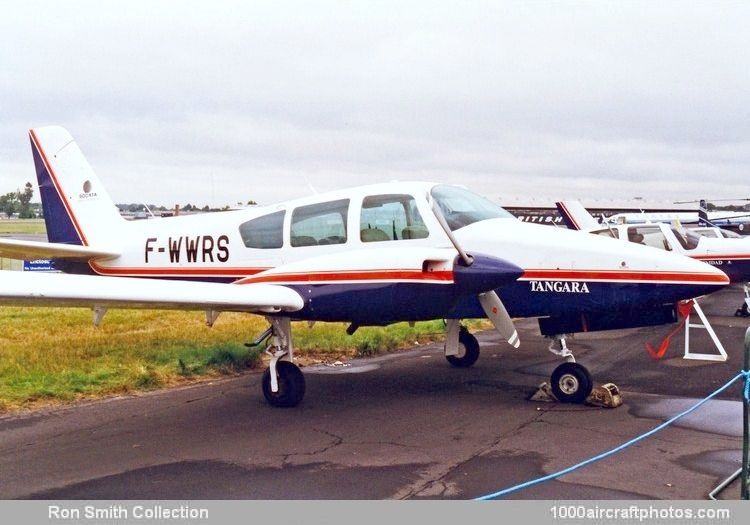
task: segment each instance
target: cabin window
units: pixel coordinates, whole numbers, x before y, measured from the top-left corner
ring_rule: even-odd
[[[693,229],[694,232],[704,237],[711,238],[718,238],[719,234],[712,228],[696,228],[698,229]]]
[[[416,201],[413,196],[400,194],[389,194],[364,197],[360,219],[360,238],[362,242],[371,242],[420,239],[428,237],[429,233],[417,208]]]
[[[628,242],[631,242],[648,246],[662,250],[671,251],[672,249],[664,234],[658,226],[634,226],[627,229]]]
[[[347,240],[347,216],[349,204],[349,199],[328,202],[315,204],[296,208],[292,214],[291,229],[291,246],[296,247],[338,244],[344,244]]]
[[[283,210],[250,220],[240,225],[239,230],[243,241],[246,247],[260,249],[270,249],[281,248],[283,245],[283,225],[285,214]]]
[[[743,237],[739,234],[733,231],[722,229],[718,230],[724,238],[741,238]]]
[[[685,230],[681,231],[675,228],[672,228],[672,232],[673,232],[676,238],[683,248],[687,250],[692,250],[698,247],[698,244],[700,240],[700,236],[694,232],[689,230]]]

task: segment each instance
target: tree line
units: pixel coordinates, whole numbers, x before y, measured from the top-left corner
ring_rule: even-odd
[[[33,218],[35,215],[31,201],[34,191],[31,183],[27,182],[22,190],[17,190],[14,192],[10,192],[0,196],[0,213],[4,213],[9,218],[17,214],[21,218]]]

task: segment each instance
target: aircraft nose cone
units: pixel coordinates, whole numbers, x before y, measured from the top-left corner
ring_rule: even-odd
[[[664,286],[659,287],[662,291],[663,299],[673,301],[688,300],[715,292],[729,284],[730,280],[726,274],[711,265],[682,256],[665,252],[660,259],[659,264],[655,266],[656,271],[648,272],[654,277],[650,278],[654,284],[663,284]]]
[[[516,281],[525,272],[522,268],[506,260],[491,256],[480,254],[472,254],[473,263],[467,267],[459,257],[454,263],[454,281],[461,295],[472,295],[487,292]]]

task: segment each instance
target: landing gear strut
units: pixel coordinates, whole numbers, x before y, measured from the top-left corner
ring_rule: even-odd
[[[551,352],[564,358],[566,362],[556,367],[551,376],[551,388],[555,396],[560,402],[567,403],[574,403],[578,404],[583,403],[590,394],[593,388],[593,382],[589,371],[583,366],[575,362],[573,354],[566,345],[565,336],[556,336],[548,348]],[[555,343],[559,345],[559,349],[555,349]]]
[[[748,284],[744,284],[744,290],[745,298],[742,305],[735,312],[735,317],[750,317],[750,310],[748,306],[750,302],[750,289],[748,288]]]
[[[471,334],[466,328],[462,327],[459,333],[459,338],[458,353],[455,355],[446,355],[447,361],[453,366],[459,368],[466,368],[471,366],[478,360],[480,353],[480,347],[476,337]]]
[[[271,338],[265,353],[271,355],[271,361],[268,369],[263,373],[262,386],[264,395],[269,404],[276,407],[293,407],[298,405],[303,399],[305,392],[305,381],[304,376],[298,367],[293,362],[293,350],[291,334],[291,323],[289,318],[273,318],[269,317],[268,320],[271,324]]]
[[[447,361],[453,366],[459,368],[466,368],[471,366],[478,360],[480,353],[480,347],[476,337],[471,334],[465,327],[460,325],[460,321],[455,319],[449,319],[447,322],[447,329],[445,349],[445,356]]]

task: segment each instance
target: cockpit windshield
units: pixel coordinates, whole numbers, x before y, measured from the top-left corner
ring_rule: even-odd
[[[431,194],[443,213],[450,228],[454,231],[479,221],[496,218],[514,218],[511,214],[501,207],[482,197],[463,188],[449,185],[437,185],[431,190]]]

